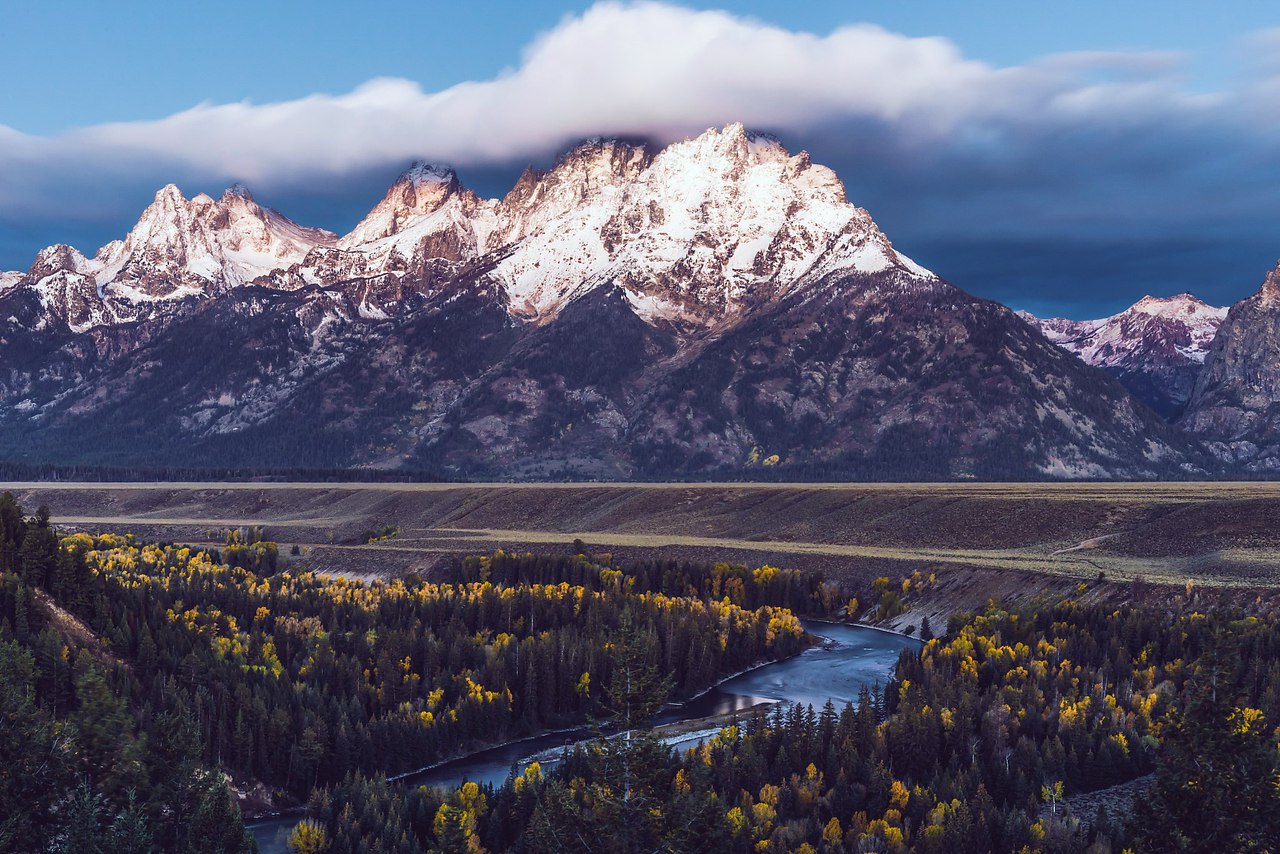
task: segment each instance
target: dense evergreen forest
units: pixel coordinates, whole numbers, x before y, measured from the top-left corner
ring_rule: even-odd
[[[860,592],[796,571],[663,561],[622,563],[575,546],[558,555],[497,554],[460,560],[435,576],[367,582],[313,574],[279,554],[275,544],[232,536],[217,550],[139,543],[125,536],[58,535],[43,509],[28,519],[8,495],[0,506],[0,851],[249,851],[235,792],[252,788],[309,805],[291,845],[303,852],[601,851],[1114,852],[1280,851],[1280,627],[1237,613],[1058,603],[956,616],[917,653],[904,654],[886,687],[845,708],[781,706],[743,716],[699,747],[677,755],[648,726],[666,700],[692,694],[751,664],[795,654],[809,643],[797,615],[835,615],[855,593],[886,613],[905,607],[888,578]],[[553,769],[533,765],[497,788],[468,785],[454,791],[404,787],[386,779],[510,737],[595,720],[600,737],[567,753]],[[1144,793],[1135,809],[1077,815],[1068,807],[1080,795],[1138,780]]]
[[[299,851],[476,851],[587,852],[690,851],[853,852],[1259,852],[1280,850],[1280,730],[1280,630],[1255,619],[1190,613],[1172,619],[1149,610],[1084,608],[1070,602],[1020,614],[997,609],[952,620],[945,638],[930,639],[920,655],[905,654],[882,703],[869,694],[845,709],[785,707],[747,717],[695,749],[673,756],[645,729],[629,740],[603,738],[573,752],[550,774],[535,764],[497,790],[468,785],[454,792],[399,789],[382,780],[355,776],[313,795],[309,820],[293,836]],[[1132,818],[1104,812],[1079,818],[1067,814],[1063,799],[1155,773]],[[615,688],[610,699],[625,702],[626,692]]]
[[[127,660],[116,647],[98,642],[89,629],[66,608],[94,616],[98,627],[109,623],[113,610],[103,584],[94,581],[82,556],[61,547],[45,511],[26,521],[10,495],[0,496],[0,727],[0,851],[100,852],[118,854],[157,850],[185,852],[249,852],[253,847],[226,779],[205,756],[199,724],[181,690],[166,691],[163,702],[154,702],[143,689],[143,660]]]
[[[5,674],[6,701],[23,706],[47,731],[73,733],[75,743],[55,745],[68,763],[68,778],[102,806],[92,824],[106,835],[118,811],[134,808],[130,790],[162,799],[143,804],[147,826],[161,848],[177,850],[166,785],[121,770],[131,760],[90,747],[98,694],[112,703],[112,731],[95,735],[147,757],[176,732],[226,800],[227,783],[209,769],[222,769],[241,786],[260,782],[284,797],[305,799],[313,788],[339,782],[355,771],[370,775],[411,770],[503,739],[609,715],[598,700],[614,669],[607,641],[623,621],[642,634],[649,663],[671,674],[676,693],[693,693],[752,663],[796,654],[809,641],[790,606],[806,611],[837,606],[832,587],[791,570],[653,563],[618,569],[608,557],[495,555],[457,562],[450,580],[428,582],[416,577],[369,583],[285,569],[274,543],[237,541],[217,550],[137,544],[130,537],[74,535],[59,540],[43,511],[28,521],[8,497],[0,500],[5,539],[0,554],[0,636],[14,660]],[[40,756],[32,756],[32,779],[13,789],[15,811],[1,849],[33,850],[65,830],[66,804],[77,790],[39,787]],[[31,742],[9,744],[5,747],[25,752]]]

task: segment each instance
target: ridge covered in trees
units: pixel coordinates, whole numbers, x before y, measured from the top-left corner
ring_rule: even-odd
[[[0,850],[128,854],[157,850],[207,854],[253,851],[253,841],[244,827],[226,777],[204,756],[197,719],[177,691],[168,702],[156,703],[141,690],[138,662],[123,659],[111,646],[101,644],[66,607],[86,613],[100,609],[107,619],[112,609],[92,581],[83,557],[60,546],[46,510],[27,521],[10,495],[0,496],[0,724]]]

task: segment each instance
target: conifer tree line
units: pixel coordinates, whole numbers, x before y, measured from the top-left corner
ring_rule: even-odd
[[[246,831],[225,775],[205,758],[196,719],[181,702],[156,704],[140,691],[139,662],[97,642],[74,614],[112,614],[103,586],[94,582],[83,556],[61,547],[46,510],[27,520],[11,495],[0,496],[0,851],[111,854],[163,851],[209,854],[253,851],[253,840]]]
[[[656,709],[754,663],[794,655],[809,643],[797,615],[836,615],[855,592],[884,611],[905,608],[886,579],[871,591],[850,591],[814,575],[789,570],[669,561],[618,562],[576,543],[565,555],[497,554],[460,559],[433,576],[369,582],[319,575],[285,564],[273,543],[241,536],[216,549],[140,543],[126,536],[57,535],[46,510],[27,517],[11,496],[0,496],[0,842],[0,851],[250,851],[233,789],[262,783],[282,801],[307,802],[307,819],[293,835],[294,850],[322,852],[633,851],[1135,852],[1280,851],[1280,627],[1234,612],[1045,602],[1017,612],[994,605],[924,633],[922,651],[904,653],[885,687],[842,709],[782,706],[744,716],[696,749],[675,754],[649,726]],[[470,784],[454,791],[407,787],[386,778],[519,735],[596,720],[601,736],[568,752],[553,767],[529,766],[498,787]],[[1077,796],[1141,780],[1135,809],[1079,816]]]
[[[136,543],[131,537],[76,535],[59,538],[43,509],[28,521],[11,497],[0,498],[0,636],[18,661],[5,673],[6,698],[26,703],[53,728],[76,720],[82,735],[71,751],[85,758],[93,696],[114,703],[112,740],[146,756],[152,745],[180,733],[193,761],[227,790],[222,770],[237,784],[263,783],[286,799],[304,800],[315,787],[339,782],[354,771],[369,775],[403,773],[518,735],[582,722],[606,712],[599,702],[613,667],[605,639],[624,617],[639,627],[650,662],[673,675],[676,694],[695,693],[758,661],[794,655],[809,641],[789,603],[815,612],[838,600],[821,581],[792,571],[663,563],[629,568],[578,553],[545,557],[502,554],[459,561],[440,581],[407,578],[368,583],[280,568],[275,543],[234,539],[222,550]],[[104,781],[91,794],[102,799],[95,826],[105,833],[114,811],[131,809],[127,793],[160,793],[144,776],[113,783],[125,758],[97,755]],[[49,836],[65,810],[55,798],[44,817],[25,824],[22,846]],[[157,801],[148,820],[153,833],[164,821],[165,805]]]
[[[1137,608],[1110,609],[1067,602],[1014,613],[997,608],[953,618],[944,637],[928,640],[920,654],[904,653],[882,698],[869,692],[843,709],[777,705],[772,711],[753,713],[681,755],[664,749],[649,730],[629,742],[604,737],[568,753],[552,771],[534,763],[497,788],[469,784],[456,791],[399,788],[381,778],[352,777],[314,794],[306,837],[333,854],[362,851],[638,852],[642,851],[895,852],[1267,852],[1280,844],[1280,629],[1240,614],[1168,614]],[[1072,797],[1136,779],[1148,781],[1132,812],[1071,815],[1067,805]]]
[[[433,471],[414,469],[402,469],[383,471],[364,468],[326,467],[296,467],[282,468],[226,464],[197,467],[189,464],[159,465],[154,464],[120,465],[71,464],[59,462],[18,462],[10,455],[0,461],[0,479],[7,482],[32,481],[116,483],[123,482],[234,482],[379,483],[447,482],[447,478]]]

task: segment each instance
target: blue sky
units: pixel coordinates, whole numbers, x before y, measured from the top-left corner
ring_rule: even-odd
[[[853,201],[869,209],[899,248],[970,291],[1034,310],[1083,316],[1116,310],[1145,294],[1188,290],[1222,303],[1251,292],[1280,253],[1280,39],[1275,4],[1235,1],[1209,13],[1207,4],[1164,2],[867,2],[619,4],[559,3],[223,2],[205,4],[68,2],[5,5],[0,76],[0,269],[25,268],[39,246],[68,241],[87,252],[124,233],[157,187],[174,180],[189,194],[244,179],[261,199],[299,220],[342,231],[376,201],[395,172],[416,156],[452,162],[481,192],[500,194],[525,162],[545,163],[574,139],[597,133],[644,134],[660,142],[736,119],[778,134],[791,148],[805,148],[843,175]]]

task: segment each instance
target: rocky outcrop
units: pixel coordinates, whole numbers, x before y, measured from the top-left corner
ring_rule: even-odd
[[[1204,439],[1214,453],[1222,459],[1256,472],[1280,471],[1280,265],[1266,276],[1259,291],[1230,309],[1210,349],[1181,423],[1186,430]]]

